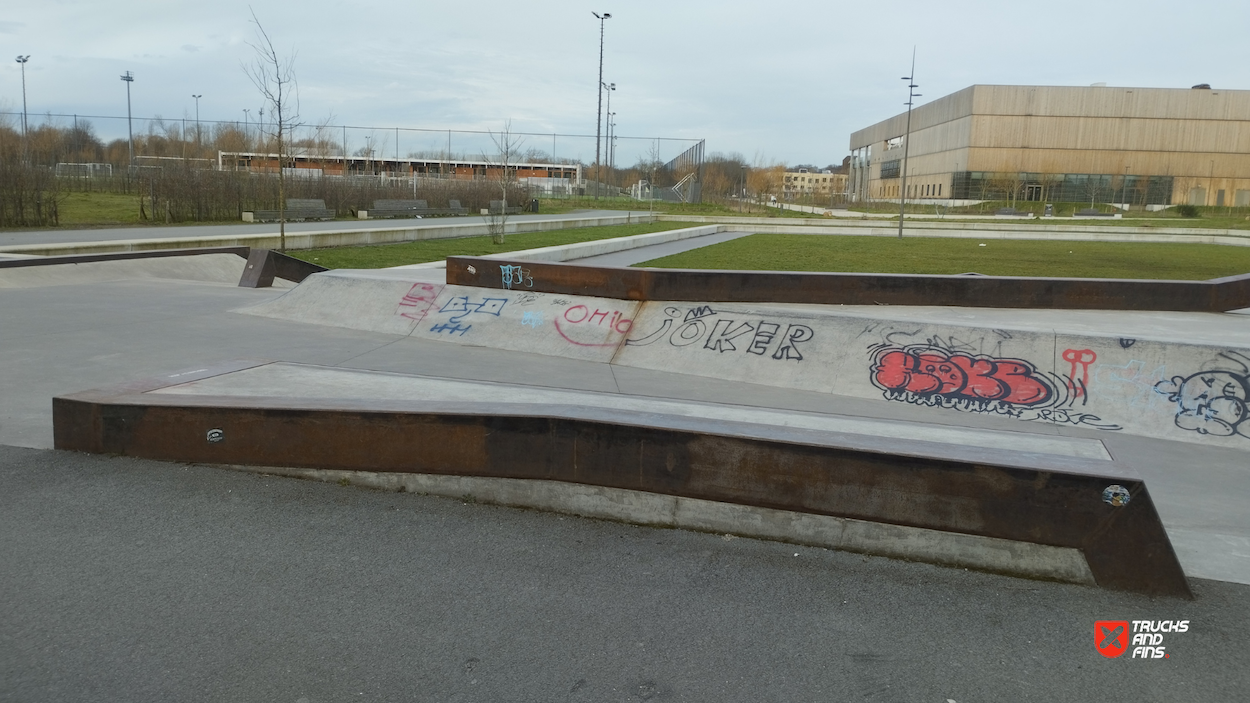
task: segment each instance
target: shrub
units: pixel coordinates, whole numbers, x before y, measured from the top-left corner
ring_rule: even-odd
[[[1182,204],[1177,206],[1176,207],[1176,213],[1182,217],[1193,218],[1199,217],[1199,210],[1197,206],[1189,204]]]

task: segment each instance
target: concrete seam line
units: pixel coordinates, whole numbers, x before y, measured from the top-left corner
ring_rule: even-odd
[[[541,480],[278,467],[256,467],[229,465],[228,469],[392,491],[408,492],[627,523],[747,537],[1012,575],[1095,586],[1088,564],[1078,550],[1002,539],[829,516],[763,508],[630,490]]]

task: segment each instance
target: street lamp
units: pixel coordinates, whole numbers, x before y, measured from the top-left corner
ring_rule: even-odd
[[[196,102],[196,116],[197,138],[197,149],[202,148],[201,139],[200,114],[199,111],[199,101],[203,94],[193,94],[192,96]]]
[[[607,136],[605,148],[605,156],[609,161],[609,176],[612,174],[610,157],[611,147],[611,120],[612,114],[610,106],[611,96],[616,88],[615,83],[610,83],[606,84],[601,81],[601,90],[607,90],[607,101],[606,114],[607,118],[605,127],[606,127]]]
[[[615,165],[616,131],[615,112],[608,112],[608,133],[607,156],[610,177],[615,177]]]
[[[131,98],[131,83],[135,80],[131,71],[127,71],[119,78],[126,83],[127,95],[128,123],[128,141],[129,163],[129,170],[133,173],[134,163],[133,130],[132,125]]]
[[[29,160],[29,154],[27,132],[27,108],[25,78],[25,65],[31,56],[28,55],[20,55],[16,57],[16,61],[21,66],[22,82],[23,108],[22,122],[23,144],[26,159]]]
[[[597,112],[596,137],[596,175],[595,198],[598,199],[599,195],[600,167],[600,157],[603,99],[602,95],[604,86],[603,77],[604,22],[613,16],[609,13],[600,14],[592,11],[592,15],[600,20],[601,28],[599,66],[599,86]]]
[[[914,93],[914,89],[920,86],[914,83],[915,48],[913,54],[911,75],[901,78],[908,82],[909,95],[906,128],[904,140],[904,151],[901,178],[900,201],[900,216],[898,237],[903,238],[904,218],[905,214],[907,166],[910,142],[910,130],[911,114],[914,98],[922,95]]]
[[[743,165],[741,168],[741,190],[739,198],[739,209],[741,213],[744,208],[743,204],[746,198],[747,165]]]

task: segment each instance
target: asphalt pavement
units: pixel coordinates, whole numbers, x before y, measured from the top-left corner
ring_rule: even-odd
[[[1195,579],[1196,601],[1157,599],[722,535],[655,529],[422,496],[279,478],[210,467],[0,446],[0,593],[0,699],[19,701],[485,701],[1047,701],[1236,701],[1250,686],[1244,651],[1250,615],[1247,586]],[[1094,622],[1109,619],[1189,620],[1189,632],[1166,636],[1167,659],[1104,658],[1094,647]]]

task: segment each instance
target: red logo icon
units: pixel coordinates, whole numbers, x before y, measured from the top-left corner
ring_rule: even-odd
[[[1129,632],[1129,621],[1096,621],[1094,631],[1096,648],[1099,653],[1108,658],[1114,658],[1123,654],[1128,646]]]

